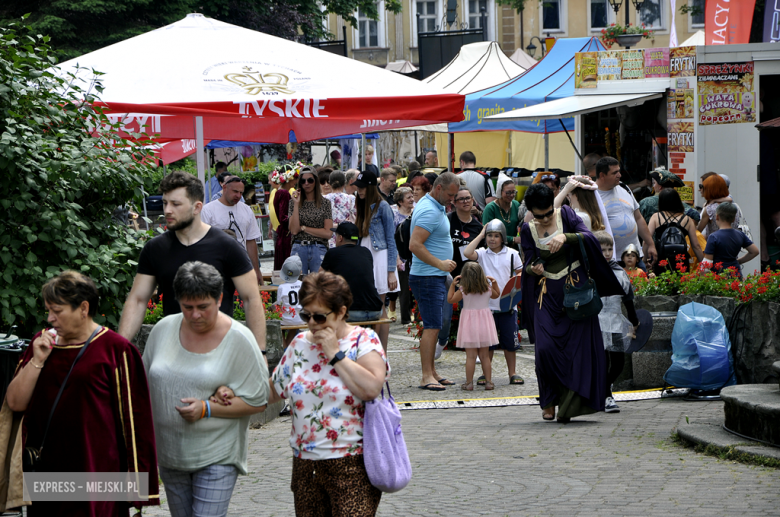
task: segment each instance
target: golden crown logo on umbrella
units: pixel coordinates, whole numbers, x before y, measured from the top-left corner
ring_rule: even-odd
[[[262,92],[276,92],[293,95],[294,91],[289,89],[287,85],[289,78],[283,74],[275,73],[263,74],[257,71],[253,71],[251,67],[244,66],[243,73],[231,73],[224,76],[225,79],[243,88],[248,95],[257,95]]]

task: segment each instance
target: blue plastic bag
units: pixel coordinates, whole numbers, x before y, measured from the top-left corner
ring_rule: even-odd
[[[723,317],[719,311],[709,306],[693,302],[680,307],[672,334],[672,345],[673,349],[672,364],[663,377],[666,383],[674,386],[709,391],[736,384],[729,334]]]

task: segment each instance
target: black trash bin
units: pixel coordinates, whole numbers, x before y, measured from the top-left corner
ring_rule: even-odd
[[[0,401],[4,400],[7,389],[12,379],[18,363],[24,351],[28,345],[28,341],[20,339],[16,336],[8,334],[4,336],[0,335]]]

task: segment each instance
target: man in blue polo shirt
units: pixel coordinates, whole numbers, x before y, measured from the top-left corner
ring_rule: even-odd
[[[449,221],[446,216],[444,207],[452,202],[461,186],[457,175],[450,173],[443,173],[436,180],[431,191],[419,201],[414,210],[411,223],[412,231],[409,247],[414,256],[409,278],[409,284],[417,302],[424,329],[420,344],[420,354],[422,366],[422,382],[418,388],[441,392],[447,386],[455,383],[442,378],[435,372],[434,357],[438,333],[442,326],[442,309],[447,292],[446,287],[446,276],[457,267],[453,259],[453,249]]]

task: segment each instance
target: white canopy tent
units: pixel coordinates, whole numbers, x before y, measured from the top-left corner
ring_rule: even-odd
[[[518,48],[509,58],[511,60],[522,67],[526,69],[530,68],[539,62],[538,61],[526,53],[522,48]]]
[[[410,74],[415,72],[419,70],[418,67],[414,66],[411,62],[402,60],[388,63],[385,67],[385,69],[402,74]]]
[[[705,31],[699,30],[686,40],[679,45],[682,46],[705,46]]]
[[[196,139],[199,178],[204,181],[205,169],[203,147],[204,139],[285,143],[386,129],[462,120],[464,97],[395,73],[304,45],[207,18],[199,14],[191,14],[178,22],[115,44],[63,63],[52,71],[62,75],[72,72],[89,83],[100,83],[103,88],[101,101],[115,117],[122,119],[123,131],[158,135],[160,140]],[[334,80],[334,75],[356,79],[349,81]]]

